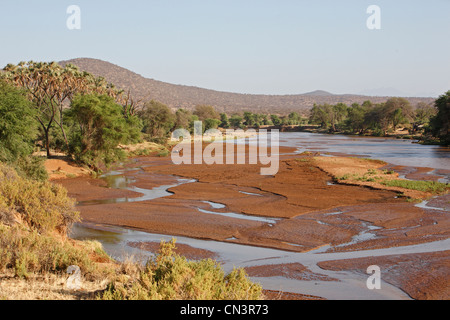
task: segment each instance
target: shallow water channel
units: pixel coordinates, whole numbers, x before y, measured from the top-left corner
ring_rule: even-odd
[[[339,279],[339,282],[321,281],[299,281],[280,277],[256,278],[255,281],[259,282],[267,289],[316,295],[330,299],[408,299],[409,297],[400,290],[386,283],[384,291],[374,292],[365,288],[365,278],[349,272],[334,272],[322,270],[315,263],[322,261],[370,256],[381,254],[390,254],[437,251],[441,251],[443,246],[448,248],[450,244],[448,240],[421,245],[405,247],[342,253],[324,253],[325,248],[305,253],[299,253],[232,243],[195,239],[186,237],[174,236],[178,243],[186,244],[190,246],[215,252],[225,271],[231,271],[233,267],[296,262],[301,263],[314,271]],[[425,166],[437,169],[450,169],[450,153],[448,149],[434,146],[413,145],[410,141],[363,138],[354,138],[343,136],[318,135],[305,133],[281,133],[280,145],[296,147],[298,151],[316,151],[354,154],[381,159],[393,164],[410,166]],[[97,240],[102,243],[107,253],[117,260],[122,260],[129,257],[144,262],[153,254],[149,252],[129,246],[129,242],[153,242],[168,241],[172,239],[171,235],[153,234],[119,227],[91,224],[75,224],[71,231],[71,238],[82,240]],[[176,178],[176,184],[158,186],[151,189],[138,188],[132,185],[135,181],[131,175],[126,175],[127,171],[142,171],[138,174],[146,174],[140,167],[111,171],[102,176],[110,188],[125,189],[143,194],[137,197],[83,201],[76,204],[80,206],[145,201],[173,195],[167,190],[182,184],[192,183],[197,180]],[[199,201],[203,206],[196,209],[202,213],[222,215],[232,218],[259,221],[270,226],[276,224],[279,219],[267,217],[260,217],[230,212],[224,212],[225,206],[219,203],[208,201]],[[362,233],[352,239],[353,242],[363,241],[372,237],[369,227],[368,231]],[[264,195],[240,191],[250,197],[259,197]],[[210,209],[205,210],[204,203],[210,204]],[[447,180],[450,178],[447,174],[443,179]],[[427,206],[426,202],[418,206]]]

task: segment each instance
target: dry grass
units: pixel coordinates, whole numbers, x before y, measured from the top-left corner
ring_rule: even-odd
[[[29,276],[27,280],[15,277],[13,272],[8,272],[0,273],[0,300],[89,300],[94,298],[97,292],[105,289],[108,283],[108,280],[87,281],[82,278],[80,290],[72,290],[67,287],[67,281],[70,275],[66,274],[55,274],[51,273],[41,274],[36,273]]]

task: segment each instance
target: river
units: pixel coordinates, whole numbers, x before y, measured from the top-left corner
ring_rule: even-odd
[[[323,251],[300,253],[221,242],[195,239],[184,237],[177,237],[177,242],[197,248],[209,250],[218,254],[219,260],[227,272],[234,267],[259,265],[265,263],[282,263],[300,261],[314,271],[339,279],[338,283],[326,281],[315,281],[315,285],[310,282],[288,279],[279,277],[255,278],[255,281],[259,282],[267,289],[280,290],[315,295],[330,299],[409,299],[405,293],[386,282],[382,291],[370,291],[365,286],[365,278],[354,273],[325,271],[317,267],[318,262],[333,259],[341,259],[371,256],[382,254],[416,253],[441,251],[450,246],[449,240],[407,247],[329,254],[324,254]],[[297,152],[314,151],[327,155],[340,154],[347,154],[383,160],[391,164],[402,166],[423,167],[444,170],[450,170],[450,149],[438,146],[419,145],[409,140],[383,138],[357,137],[338,135],[326,135],[310,133],[280,133],[280,146],[297,147]],[[129,242],[155,242],[172,239],[171,235],[152,234],[123,228],[81,224],[76,224],[72,230],[71,237],[75,239],[99,240],[108,253],[119,261],[130,256],[144,260],[150,256],[149,252],[139,250],[128,245]],[[177,184],[158,187],[146,190],[128,186],[133,181],[123,175],[128,170],[133,170],[128,167],[107,173],[103,177],[108,183],[110,187],[126,189],[143,193],[142,197],[130,199],[124,198],[108,200],[94,200],[78,205],[91,205],[107,203],[117,203],[131,201],[144,201],[172,195],[166,190],[180,184],[191,183],[196,180],[179,179]],[[244,215],[236,213],[228,213],[232,218],[243,219]],[[441,181],[446,182],[450,180],[450,173],[445,173]],[[277,221],[266,218],[267,222],[275,223]],[[217,204],[210,202],[213,210]],[[206,213],[216,214],[215,210]]]

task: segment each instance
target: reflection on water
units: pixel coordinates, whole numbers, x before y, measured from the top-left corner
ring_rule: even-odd
[[[135,186],[129,186],[137,180],[123,175],[123,172],[119,171],[112,171],[100,177],[106,181],[109,188],[127,190],[142,194],[142,196],[136,197],[127,197],[108,199],[102,199],[81,201],[77,202],[77,206],[83,206],[107,204],[137,202],[151,200],[172,195],[173,193],[169,192],[168,189],[184,184],[194,182],[197,180],[189,179],[177,178],[177,183],[172,185],[164,185],[149,189],[140,188]]]

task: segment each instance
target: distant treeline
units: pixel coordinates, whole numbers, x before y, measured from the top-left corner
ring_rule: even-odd
[[[315,105],[311,110],[309,121],[312,124],[316,124],[332,133],[337,132],[344,132],[365,135],[385,136],[394,132],[401,127],[408,130],[411,135],[423,135],[429,140],[433,139],[447,145],[450,141],[449,131],[450,109],[450,91],[437,99],[434,104],[418,103],[414,108],[410,105],[409,101],[403,98],[390,98],[384,103],[377,104],[367,101],[360,105],[355,103],[350,106],[340,103],[333,105],[326,104],[320,105]]]

